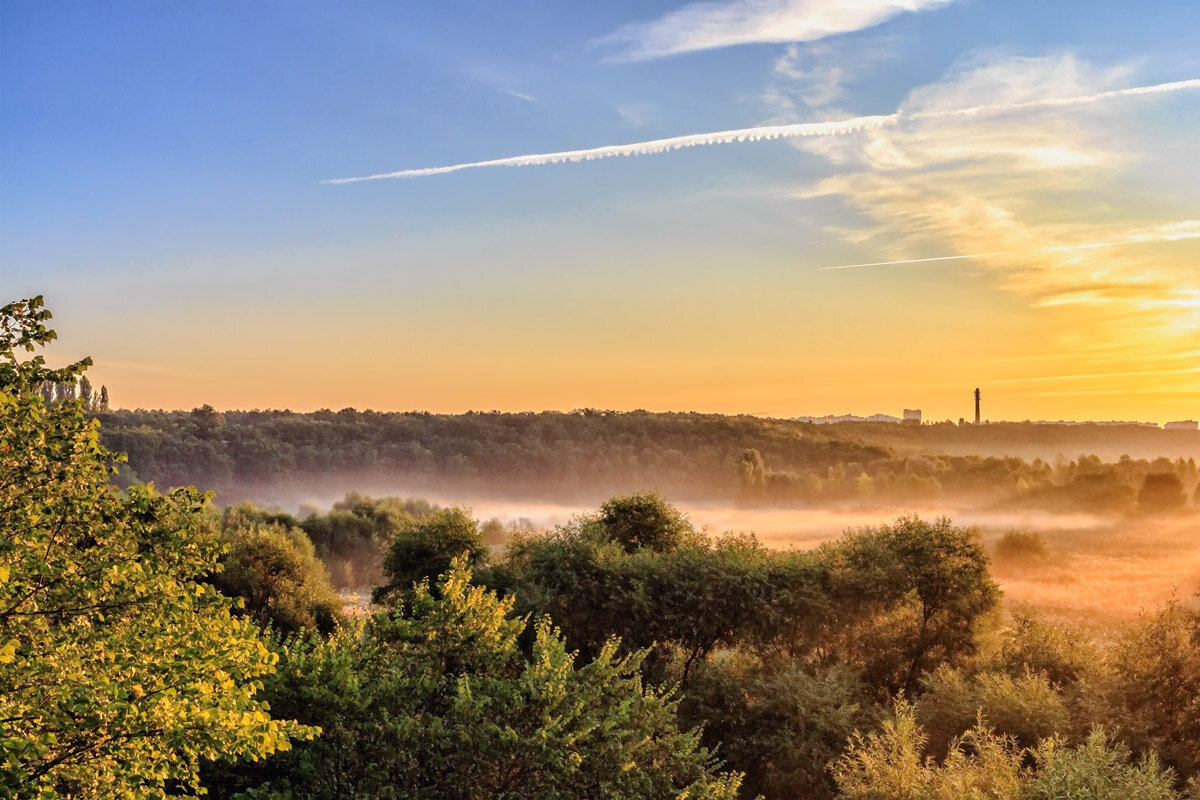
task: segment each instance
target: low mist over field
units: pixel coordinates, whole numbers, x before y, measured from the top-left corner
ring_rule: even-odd
[[[958,525],[977,528],[992,557],[993,570],[1008,605],[1025,605],[1096,628],[1133,619],[1171,599],[1186,600],[1200,588],[1200,514],[1171,517],[1119,517],[1101,514],[970,510],[950,507],[910,506],[864,510],[785,509],[679,502],[675,504],[695,526],[714,534],[732,531],[752,533],[768,547],[808,549],[839,538],[845,530],[889,524],[902,516],[917,514],[928,520],[946,516]],[[479,521],[498,520],[506,526],[527,525],[541,531],[568,524],[573,518],[595,512],[595,506],[513,501],[425,493],[418,495],[438,505],[466,507]],[[341,498],[310,496],[297,506],[282,497],[256,497],[258,503],[278,506],[300,514],[326,510]],[[1033,535],[1042,547],[1013,553],[997,552],[997,544],[1012,531]],[[402,489],[374,491],[377,496],[417,496]]]
[[[989,547],[1011,531],[1038,535],[1044,550],[1024,558],[996,558],[994,568],[1008,603],[1028,603],[1044,611],[1096,624],[1128,619],[1173,597],[1188,598],[1197,587],[1194,497],[1199,480],[1200,432],[1125,425],[965,424],[812,423],[715,415],[598,412],[442,415],[359,412],[220,412],[205,407],[188,412],[110,412],[101,415],[107,443],[130,454],[125,480],[151,480],[165,487],[187,482],[216,490],[219,505],[245,500],[299,514],[328,510],[349,491],[377,497],[414,497],[443,506],[466,506],[477,519],[549,531],[591,511],[612,495],[656,487],[698,527],[713,533],[749,531],[770,548],[811,548],[853,529],[882,525],[909,513],[978,528]]]

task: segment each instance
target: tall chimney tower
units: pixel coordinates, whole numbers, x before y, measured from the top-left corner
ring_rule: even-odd
[[[981,393],[979,388],[976,388],[974,392],[975,402],[975,425],[981,425],[980,408]]]

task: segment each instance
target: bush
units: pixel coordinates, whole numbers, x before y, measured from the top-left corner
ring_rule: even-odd
[[[863,698],[861,685],[853,674],[842,667],[813,672],[791,660],[765,663],[745,652],[723,651],[700,666],[689,683],[680,714],[689,724],[703,725],[705,741],[717,747],[727,766],[745,774],[742,797],[750,798],[762,795],[775,800],[820,800],[833,797],[835,789],[830,764],[842,753],[854,730],[873,727],[879,719],[876,710]]]
[[[1120,745],[1110,745],[1107,736],[1102,729],[1095,729],[1083,744],[1075,748],[1065,748],[1059,740],[1045,740],[1034,752],[1036,769],[1024,788],[1021,800],[1062,800],[1066,798],[1085,798],[1089,800],[1174,800],[1177,796],[1172,787],[1174,777],[1170,770],[1163,770],[1153,753],[1138,764],[1131,763],[1129,749]]]
[[[1042,740],[1033,750],[1024,749],[980,723],[952,743],[949,754],[941,765],[925,758],[925,737],[911,706],[901,701],[879,732],[856,736],[833,770],[843,800],[1176,800],[1171,771],[1162,769],[1153,756],[1133,765],[1127,748],[1111,745],[1103,729],[1095,729],[1085,743],[1073,748],[1056,738]],[[1033,761],[1034,768],[1025,767],[1025,761]]]
[[[641,653],[618,656],[615,639],[591,662],[579,666],[560,635],[544,620],[536,625],[528,656],[517,643],[527,621],[512,616],[510,603],[483,588],[471,587],[465,558],[458,558],[434,592],[423,582],[416,586],[406,607],[377,614],[359,630],[342,630],[328,640],[293,640],[284,647],[279,671],[263,690],[274,708],[323,726],[322,736],[284,756],[213,778],[208,787],[213,798],[222,798],[249,789],[244,798],[463,800],[678,798],[734,800],[739,776],[720,773],[710,752],[701,747],[699,731],[680,731],[676,717],[677,700],[668,692],[644,687],[638,669]]]
[[[1046,543],[1042,536],[1035,532],[1014,531],[1007,531],[996,543],[993,550],[996,559],[1012,563],[1026,563],[1044,560],[1048,554]]]
[[[466,509],[457,507],[437,510],[424,519],[412,521],[398,528],[390,543],[382,567],[387,582],[375,590],[374,597],[376,602],[388,601],[394,602],[408,594],[416,582],[434,580],[446,572],[455,558],[465,555],[467,564],[472,567],[479,565],[487,558],[487,548],[475,522]]]
[[[228,549],[221,559],[221,568],[210,580],[223,594],[243,599],[243,611],[264,628],[269,626],[284,635],[306,630],[329,635],[341,617],[341,602],[332,588],[325,566],[316,558],[312,544],[300,528],[286,528],[276,524],[239,524],[235,527],[225,527],[220,536]]]
[[[950,752],[953,741],[967,732],[982,718],[991,729],[1004,736],[1011,737],[1020,747],[1033,747],[1042,739],[1067,732],[1070,726],[1070,717],[1066,703],[1043,674],[1026,672],[1017,679],[1002,673],[984,672],[968,678],[959,670],[943,666],[925,678],[926,691],[916,703],[916,718],[928,735],[928,753],[941,760]]]
[[[1138,494],[1138,509],[1147,513],[1164,513],[1178,510],[1187,504],[1188,497],[1181,478],[1175,472],[1147,473]]]
[[[981,725],[973,728],[952,744],[949,755],[940,767],[925,758],[925,734],[917,723],[912,706],[900,700],[891,719],[886,720],[880,730],[864,736],[856,734],[845,754],[834,765],[833,770],[842,800],[1019,800],[1024,774],[1021,767],[1022,751],[1009,740],[998,736]]]
[[[1155,752],[1184,779],[1200,776],[1200,626],[1196,616],[1177,603],[1171,603],[1153,615],[1144,617],[1123,633],[1113,658],[1114,677],[1105,710],[1111,715],[1108,722],[1134,749],[1143,754]]]
[[[317,555],[328,564],[333,572],[334,584],[340,588],[349,589],[378,586],[385,581],[381,567],[387,548],[397,531],[425,519],[439,509],[425,501],[392,497],[374,498],[350,492],[325,515],[311,513],[299,524],[314,545]]]
[[[673,551],[695,536],[696,532],[684,514],[669,504],[657,491],[646,491],[629,495],[613,497],[601,506],[598,520],[609,539],[629,552],[641,549],[663,552]]]
[[[1012,625],[1005,638],[998,659],[997,667],[1014,678],[1028,672],[1044,673],[1051,683],[1063,690],[1075,691],[1083,681],[1094,681],[1103,666],[1104,653],[1094,640],[1076,625],[1043,619],[1027,608],[1015,608],[1012,613]]]

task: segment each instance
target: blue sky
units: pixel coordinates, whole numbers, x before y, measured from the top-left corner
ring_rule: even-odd
[[[891,411],[921,405],[934,418],[964,416],[970,388],[985,385],[998,416],[1171,418],[1200,415],[1200,263],[1197,87],[1110,94],[1200,78],[1200,18],[1193,3],[976,0],[575,3],[7,2],[0,4],[0,272],[6,300],[42,292],[56,315],[63,358],[88,353],[120,406],[318,407],[538,409],[589,406],[790,414]],[[338,185],[335,179],[736,129],[894,114],[895,122],[851,134],[702,146],[674,152],[562,164],[492,168]],[[838,271],[822,267],[948,256],[955,259]]]

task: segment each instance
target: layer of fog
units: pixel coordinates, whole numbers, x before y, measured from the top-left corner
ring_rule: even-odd
[[[844,510],[800,508],[742,507],[730,504],[678,501],[667,497],[695,526],[715,535],[727,531],[753,532],[768,547],[808,549],[841,536],[847,530],[892,523],[901,515],[916,514],[927,519],[947,516],[957,525],[977,527],[989,552],[1009,530],[1038,534],[1047,550],[1038,557],[1020,560],[994,559],[992,570],[1009,604],[1027,604],[1054,615],[1096,626],[1130,619],[1174,599],[1190,602],[1200,585],[1200,517],[1135,518],[1087,514],[1062,514],[1044,511],[989,511],[943,505]],[[374,492],[375,496],[421,497],[442,506],[466,506],[480,522],[495,518],[508,525],[526,520],[536,529],[550,529],[582,514],[595,513],[599,505],[509,500],[465,494],[445,494],[397,487]],[[342,495],[315,494],[287,510],[326,512]]]
[[[843,510],[766,507],[680,501],[668,496],[667,500],[685,513],[694,526],[713,534],[729,531],[753,532],[764,544],[774,547],[810,547],[838,537],[847,529],[886,524],[903,515],[916,514],[924,518],[950,517],[956,524],[994,530],[1082,530],[1096,528],[1106,523],[1103,517],[1087,514],[1059,514],[1042,511],[1003,512],[940,506],[920,506]],[[537,529],[549,529],[566,523],[576,516],[596,512],[598,505],[503,499],[397,488],[374,494],[402,497],[419,497],[442,506],[463,506],[470,509],[474,517],[482,521],[495,518],[506,524],[527,520]],[[305,514],[311,511],[327,511],[342,495],[313,495],[289,509]]]

